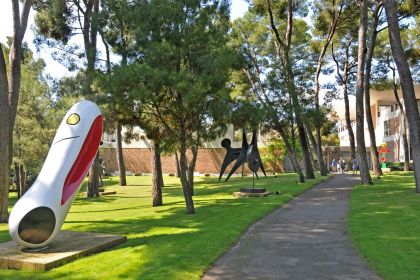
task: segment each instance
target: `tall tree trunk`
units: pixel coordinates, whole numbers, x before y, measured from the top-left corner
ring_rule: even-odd
[[[310,153],[303,124],[301,117],[301,116],[297,117],[296,118],[298,128],[299,138],[302,151],[305,168],[305,172],[307,180],[308,179],[313,179],[316,177],[315,176],[310,156]],[[297,104],[296,102],[296,106],[300,106]],[[300,114],[299,110],[297,110],[299,113]]]
[[[351,124],[349,103],[348,90],[348,79],[350,74],[350,70],[354,67],[354,63],[349,63],[349,50],[351,46],[351,42],[346,46],[345,56],[345,60],[343,72],[341,76],[339,63],[335,57],[333,44],[331,44],[331,49],[332,57],[336,65],[337,75],[341,83],[344,100],[345,108],[345,120],[348,132],[350,147],[351,159],[356,158],[356,154],[355,139],[354,132]]]
[[[9,139],[8,126],[5,121],[0,121],[0,151],[1,149],[0,156],[0,223],[8,221],[8,200],[10,180],[10,165],[8,164],[9,160]],[[0,109],[0,120],[8,120],[7,116],[8,111],[4,111]]]
[[[8,86],[8,82],[6,69],[6,65],[2,48],[0,43],[0,222],[7,222],[8,218],[8,202],[10,170],[9,162],[10,158],[10,147],[9,143],[10,139],[9,134],[9,129],[10,129],[8,120],[9,118],[9,109]]]
[[[23,165],[19,165],[18,172],[19,170],[19,177],[20,183],[19,181],[20,193],[22,197],[26,192],[27,191],[29,186],[27,186],[26,181],[26,173],[25,169]]]
[[[175,172],[175,176],[178,178],[180,178],[180,169],[179,165],[178,152],[175,152],[174,156]]]
[[[101,173],[102,166],[99,155],[99,151],[98,151],[91,166],[89,171],[88,186],[87,197],[95,197],[99,196],[100,177]]]
[[[397,85],[396,80],[395,69],[396,68],[392,69],[393,73],[393,91],[395,99],[399,107],[401,113],[401,117],[400,120],[402,133],[404,152],[404,171],[409,171],[409,147],[407,133],[407,118],[405,113],[404,108],[398,95]]]
[[[399,23],[398,25],[397,8],[395,0],[383,0],[388,24],[389,36],[393,58],[397,67],[400,79],[408,123],[411,140],[413,159],[416,188],[416,192],[420,194],[420,117],[417,105],[412,76],[404,52],[401,41]]]
[[[194,214],[195,212],[194,204],[193,200],[192,195],[190,192],[190,188],[187,176],[187,168],[188,170],[187,162],[186,149],[186,145],[185,128],[183,131],[181,128],[180,135],[180,178],[182,186],[184,197],[186,204],[187,215],[188,214]]]
[[[292,99],[293,107],[296,117],[296,122],[298,130],[299,142],[301,146],[305,168],[305,174],[307,179],[314,179],[315,176],[309,153],[310,153],[306,136],[305,130],[303,125],[301,109],[295,87],[294,82],[294,78],[293,71],[291,67],[290,61],[287,62],[288,82],[288,90],[291,95]],[[289,60],[289,58],[286,59]]]
[[[316,148],[318,165],[319,168],[321,173],[321,176],[326,176],[328,175],[328,171],[323,158],[323,152],[321,144],[321,128],[318,124],[315,129],[316,129],[316,135],[317,139],[316,144],[317,144]]]
[[[15,182],[17,194],[17,197],[20,198],[21,196],[20,179],[19,168],[19,164],[17,163],[15,163],[14,166]]]
[[[310,154],[312,165],[315,167],[317,164],[314,159],[313,155],[317,153],[313,150],[316,150],[317,144],[317,143],[313,135],[310,127],[308,123],[304,122],[304,127],[306,131],[307,139],[308,143],[310,142],[312,146],[313,147],[309,146],[310,152],[311,150]]]
[[[10,181],[10,169],[12,162],[13,138],[13,129],[16,118],[16,112],[19,99],[20,89],[20,81],[21,75],[20,70],[22,54],[22,42],[26,31],[28,18],[32,4],[32,0],[24,0],[22,7],[22,13],[20,13],[20,6],[18,0],[12,0],[13,29],[13,38],[9,53],[9,76],[7,73],[5,60],[2,48],[0,47],[0,223],[8,222],[8,201]]]
[[[188,166],[188,173],[187,175],[190,188],[190,192],[193,197],[194,195],[194,172],[196,164],[198,153],[198,146],[196,145],[191,148],[192,156],[191,160]]]
[[[374,126],[372,116],[370,104],[370,82],[371,66],[376,42],[377,32],[376,28],[378,24],[379,11],[382,6],[382,3],[379,3],[376,7],[373,15],[371,27],[370,40],[369,39],[370,44],[366,56],[366,66],[364,80],[364,96],[365,106],[366,118],[370,139],[370,146],[372,167],[376,177],[379,177],[383,175],[380,164],[379,159],[376,143],[376,139]]]
[[[345,81],[342,85],[342,89],[344,97],[345,107],[345,119],[349,137],[351,157],[352,159],[356,157],[355,137],[351,123],[350,115],[349,102],[347,87],[347,82]]]
[[[159,143],[154,141],[153,144],[152,148],[153,152],[152,163],[152,203],[153,207],[159,206],[163,206],[162,199],[163,177],[162,175],[161,156],[160,146]]]
[[[99,195],[99,177],[101,170],[102,167],[100,163],[99,156],[99,150],[96,154],[94,161],[91,167],[89,173],[90,171],[88,182],[87,197],[98,197]]]
[[[83,27],[82,31],[84,42],[85,53],[87,58],[87,75],[86,90],[85,94],[88,95],[93,94],[90,87],[92,83],[93,79],[93,72],[95,68],[97,49],[97,37],[98,29],[97,22],[94,20],[97,15],[99,11],[99,0],[90,0],[85,2],[85,10],[83,14]],[[100,172],[97,170],[100,165],[100,161],[98,153],[97,154],[91,168],[89,172],[88,197],[99,196],[98,185],[100,178]],[[92,191],[89,189],[92,188]]]
[[[294,169],[297,173],[299,177],[299,181],[302,183],[306,182],[305,181],[304,176],[301,168],[299,164],[295,153],[290,144],[287,136],[281,124],[277,123],[275,128],[279,133],[282,138],[285,145],[286,150],[292,165]]]
[[[296,121],[298,129],[299,139],[301,146],[305,168],[306,178],[311,179],[315,179],[313,168],[309,154],[309,150],[304,128],[303,126],[301,109],[296,90],[294,82],[294,75],[291,62],[290,51],[292,39],[293,21],[293,15],[294,5],[293,0],[288,0],[287,17],[287,25],[285,34],[284,39],[282,39],[274,22],[273,14],[271,8],[271,4],[270,0],[266,0],[269,15],[270,19],[270,24],[273,31],[275,35],[276,41],[278,42],[282,52],[282,56],[284,61],[285,67],[286,77],[288,92],[291,96],[293,109],[296,117]]]
[[[368,5],[368,1],[362,0],[360,3],[360,19],[359,30],[358,37],[359,35],[358,56],[357,73],[356,96],[356,128],[357,148],[357,152],[359,159],[359,163],[361,182],[363,184],[372,184],[372,180],[370,174],[367,161],[366,149],[364,135],[364,106],[363,102],[364,100],[363,96],[364,72],[366,52],[366,41],[367,19],[368,14],[367,11]]]
[[[301,146],[303,157],[304,164],[305,168],[305,174],[307,179],[314,179],[315,176],[310,156],[309,146],[307,140],[305,130],[303,125],[301,109],[295,87],[294,82],[293,72],[291,68],[290,61],[287,62],[288,82],[288,91],[292,98],[292,103],[293,107],[296,117],[296,122],[298,130],[299,142]]]
[[[318,165],[320,170],[321,176],[327,176],[328,172],[327,167],[324,162],[323,155],[321,139],[321,125],[322,127],[321,118],[319,92],[320,87],[319,82],[319,78],[326,51],[331,41],[337,27],[339,18],[340,18],[342,9],[345,1],[341,1],[341,5],[338,14],[336,14],[334,5],[333,8],[334,10],[333,15],[333,19],[331,22],[327,36],[327,37],[321,50],[318,60],[317,67],[315,75],[315,97],[316,119],[315,123],[316,137],[316,149],[317,153]]]
[[[120,186],[125,186],[127,185],[126,180],[126,173],[124,160],[123,156],[122,141],[122,127],[120,123],[116,121],[116,133],[117,149],[116,151],[117,155],[117,159],[119,171],[119,182]]]
[[[185,116],[179,118],[179,133],[180,155],[179,159],[180,163],[180,179],[183,191],[185,201],[186,205],[187,214],[194,214],[195,212],[194,203],[192,195],[190,192],[190,187],[187,174],[188,170],[187,158],[186,151],[187,153],[186,143],[187,139],[186,138],[186,129],[185,125],[186,123]],[[180,93],[176,93],[176,100],[178,108],[183,108],[183,98]]]

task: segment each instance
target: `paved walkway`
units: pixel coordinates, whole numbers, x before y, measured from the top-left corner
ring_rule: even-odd
[[[353,247],[347,232],[347,224],[348,202],[352,187],[358,182],[358,177],[344,174],[337,175],[313,188],[272,213],[252,226],[248,230],[230,250],[224,254],[204,276],[203,280],[216,279],[283,279],[304,280],[349,279],[380,279],[361,259]]]

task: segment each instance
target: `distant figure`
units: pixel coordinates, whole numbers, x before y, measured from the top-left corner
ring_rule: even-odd
[[[357,172],[357,171],[359,167],[358,168],[358,163],[356,157],[353,157],[352,166],[353,171],[353,175],[358,173]]]
[[[332,160],[331,167],[331,171],[338,171],[336,170],[337,162],[335,158]]]
[[[337,163],[337,173],[343,173],[342,159],[340,157]]]

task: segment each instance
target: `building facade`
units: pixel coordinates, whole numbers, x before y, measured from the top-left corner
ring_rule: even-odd
[[[375,137],[377,148],[384,142],[390,150],[390,153],[386,155],[386,160],[389,162],[400,162],[404,161],[403,130],[403,118],[392,89],[388,90],[380,91],[371,90],[371,108],[373,123],[375,131]],[[340,143],[340,147],[350,147],[350,142],[344,114],[344,106],[336,108],[337,113],[339,117],[338,127]],[[350,101],[350,116],[352,128],[356,138],[355,104],[354,96],[351,96]],[[366,121],[365,120],[364,132],[366,147],[370,147],[371,146],[369,134]],[[420,85],[415,85],[416,101],[420,112]],[[398,95],[402,104],[404,104],[400,88],[398,91]],[[408,126],[407,128],[408,142],[409,138]],[[411,159],[411,152],[410,154],[410,161]]]

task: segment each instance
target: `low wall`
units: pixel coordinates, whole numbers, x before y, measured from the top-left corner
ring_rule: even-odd
[[[126,169],[126,170],[133,173],[152,173],[152,153],[151,149],[129,148],[124,148],[123,153]],[[227,150],[220,148],[199,148],[195,171],[201,173],[201,174],[212,173],[218,174]],[[100,148],[100,155],[104,162],[106,172],[114,172],[118,171],[116,152],[116,148]],[[162,162],[162,170],[164,174],[175,174],[175,160],[174,156],[162,156],[161,160]],[[235,161],[228,166],[225,173],[228,173],[231,169]],[[245,163],[244,174],[251,174]],[[239,174],[241,173],[241,167],[234,173]],[[188,151],[187,157],[191,158],[191,153]]]

